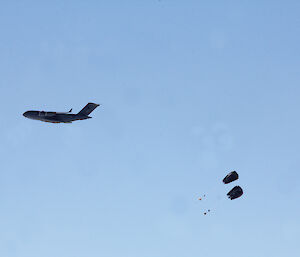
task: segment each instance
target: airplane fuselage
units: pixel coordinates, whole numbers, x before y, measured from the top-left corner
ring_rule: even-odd
[[[28,111],[23,114],[24,117],[35,120],[38,120],[46,122],[57,123],[70,123],[74,121],[87,119],[92,118],[86,115],[78,114],[61,113],[55,112],[34,111],[33,111]]]
[[[81,120],[83,120],[93,118],[88,115],[100,105],[98,104],[92,103],[88,103],[81,111],[76,114],[71,114],[72,110],[71,108],[69,112],[55,112],[35,111],[28,111],[24,113],[23,112],[23,116],[30,119],[44,121],[44,122],[59,123],[70,123],[74,121]]]

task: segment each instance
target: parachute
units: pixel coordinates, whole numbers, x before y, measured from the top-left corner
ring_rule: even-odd
[[[230,190],[227,194],[228,198],[232,200],[238,198],[243,195],[243,191],[241,187],[240,186],[236,186]],[[223,179],[223,183],[226,184],[228,184],[234,181],[239,179],[239,176],[237,172],[236,171],[232,171]]]
[[[232,200],[238,198],[243,195],[243,191],[241,187],[239,186],[235,186],[234,188],[230,190],[227,194],[228,198]]]
[[[230,172],[223,180],[223,183],[226,184],[230,183],[238,179],[239,177],[238,173],[235,171]]]
[[[235,186],[227,193],[227,197],[232,200],[233,200],[242,196],[243,194],[243,189],[239,186]],[[223,183],[226,184],[228,184],[239,179],[239,176],[237,172],[235,171],[231,171],[233,172],[228,173],[224,179],[223,178]],[[203,213],[205,216],[209,214],[211,212],[211,208],[208,209],[204,208],[203,207],[205,207],[206,203],[207,199],[209,202],[211,202],[206,196],[206,194],[205,194],[198,198],[199,201],[203,202],[204,206],[202,207],[203,212]],[[217,205],[216,204],[216,202],[212,204]],[[212,190],[215,191],[215,188]],[[210,198],[209,196],[207,197]],[[215,210],[215,207],[214,208]]]

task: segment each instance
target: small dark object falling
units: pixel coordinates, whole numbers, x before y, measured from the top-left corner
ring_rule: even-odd
[[[227,194],[228,198],[232,200],[238,198],[243,195],[243,191],[241,187],[239,186],[235,186],[234,188],[230,190]]]
[[[210,212],[210,208],[207,212],[204,212],[204,215],[206,215]]]
[[[223,183],[226,184],[230,183],[238,179],[239,177],[238,173],[235,171],[230,172],[223,180]]]
[[[198,200],[203,200],[206,196],[204,193],[203,197],[198,198]]]

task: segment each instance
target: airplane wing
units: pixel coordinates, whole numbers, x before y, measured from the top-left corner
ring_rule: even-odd
[[[72,108],[67,112],[56,112],[56,114],[67,114],[72,112]]]

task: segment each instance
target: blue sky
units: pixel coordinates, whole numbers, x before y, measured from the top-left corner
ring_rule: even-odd
[[[0,257],[83,257],[87,256],[162,257],[204,256],[209,257],[265,257],[298,256],[300,252],[299,239],[300,224],[299,125],[299,78],[300,1],[190,1],[51,1],[1,2],[0,14],[1,121],[0,222]],[[21,115],[25,110],[79,111],[89,101],[103,104],[92,113],[93,119],[69,124],[50,124],[26,119]],[[226,193],[237,183],[246,191],[243,197],[234,201],[226,200]],[[222,185],[222,179],[230,170],[238,170],[241,179],[233,185]],[[203,194],[208,195],[203,202],[196,199]],[[203,212],[209,207],[212,212],[204,217]]]

